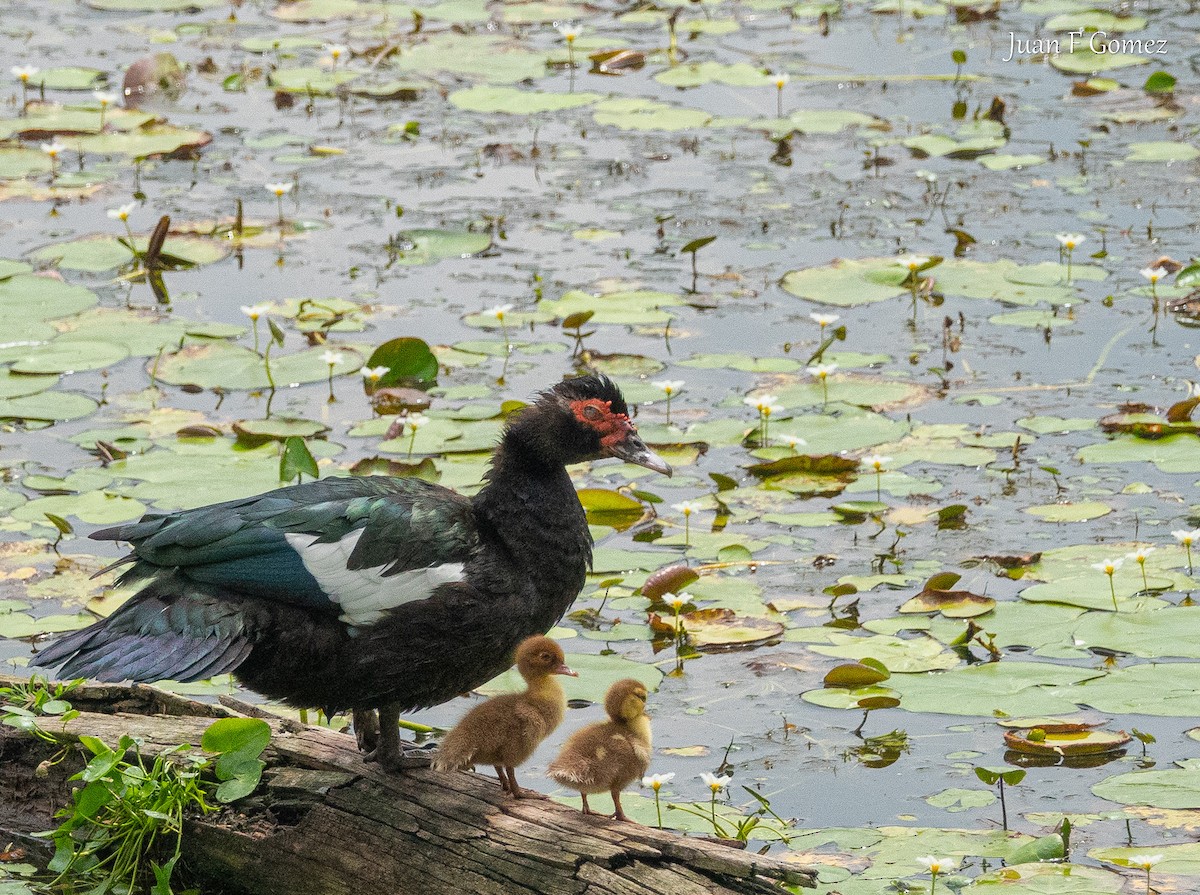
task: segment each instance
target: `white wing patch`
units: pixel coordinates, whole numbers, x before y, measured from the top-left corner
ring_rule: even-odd
[[[442,584],[463,581],[463,563],[450,563],[402,572],[386,577],[382,575],[384,566],[353,570],[347,568],[348,561],[362,533],[360,528],[336,542],[316,543],[318,536],[290,532],[284,536],[300,557],[305,567],[326,594],[343,609],[339,619],[352,626],[360,627],[373,624],[383,618],[388,610],[404,604],[427,599]]]

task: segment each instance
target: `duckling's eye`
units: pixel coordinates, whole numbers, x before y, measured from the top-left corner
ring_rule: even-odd
[[[594,405],[586,405],[583,409],[582,413],[585,418],[589,420],[595,421],[600,419],[602,415],[600,410]]]

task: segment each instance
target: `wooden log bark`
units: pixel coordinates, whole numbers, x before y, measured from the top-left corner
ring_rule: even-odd
[[[271,718],[272,740],[263,757],[269,764],[259,791],[214,815],[190,819],[184,837],[186,869],[199,880],[217,880],[224,891],[263,895],[358,895],[364,891],[424,895],[680,895],[783,892],[783,885],[814,887],[814,874],[796,865],[705,840],[583,814],[543,798],[513,800],[504,796],[495,780],[470,773],[437,773],[421,767],[390,775],[361,760],[352,736]],[[63,725],[48,717],[43,728],[68,744],[87,734],[114,745],[125,734],[144,741],[143,754],[181,743],[196,744],[214,717],[234,713],[141,686],[94,685],[76,689],[68,698],[81,715]],[[68,777],[83,765],[83,757],[68,759],[40,778],[33,770],[60,748],[9,728],[0,727],[0,838],[52,828],[52,813],[69,798]],[[12,681],[0,675],[0,687]]]

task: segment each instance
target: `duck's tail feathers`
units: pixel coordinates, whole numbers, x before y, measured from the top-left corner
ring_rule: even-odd
[[[60,666],[57,675],[63,679],[83,677],[106,682],[176,680],[182,682],[200,680],[236,669],[247,658],[254,644],[236,604],[216,598],[202,587],[173,575],[153,580],[110,617],[56,640],[37,654],[31,664],[49,668]]]

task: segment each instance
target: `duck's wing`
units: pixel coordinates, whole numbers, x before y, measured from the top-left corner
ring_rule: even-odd
[[[314,636],[339,637],[347,628],[367,627],[398,606],[426,599],[442,584],[461,581],[464,567],[478,546],[473,510],[468,499],[446,489],[416,479],[334,478],[281,489],[257,497],[169,514],[149,514],[138,522],[96,532],[93,539],[129,541],[134,547],[121,583],[143,583],[143,587],[109,618],[58,639],[34,657],[34,665],[61,666],[60,675],[111,681],[196,680],[236,669],[248,656],[256,641],[274,627],[312,626]],[[329,619],[321,625],[297,609],[313,610]]]
[[[251,596],[334,612],[351,625],[369,625],[390,607],[427,598],[439,584],[461,580],[464,565],[479,544],[471,501],[445,488],[412,478],[357,477],[327,479],[272,491],[257,497],[168,514],[152,514],[135,523],[97,531],[91,537],[101,540],[123,540],[132,543],[132,566],[122,577],[122,583],[154,578],[169,570],[230,597]]]

